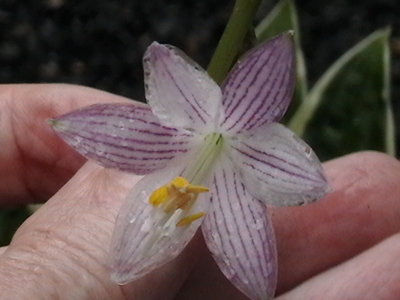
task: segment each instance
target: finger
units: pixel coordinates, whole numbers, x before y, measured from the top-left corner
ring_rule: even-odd
[[[279,257],[279,277],[278,291],[285,291],[316,274],[352,257],[400,230],[400,219],[398,215],[400,208],[400,184],[400,163],[394,158],[375,152],[365,152],[351,155],[328,162],[324,165],[333,191],[319,202],[308,206],[291,208],[276,208],[273,212],[273,220],[276,232]]]
[[[195,265],[192,271],[174,299],[175,300],[186,300],[188,299],[193,300],[216,299],[243,300],[248,300],[248,298],[235,288],[226,277],[222,274],[207,248],[207,247],[202,239],[199,247],[196,249],[200,258]]]
[[[0,288],[2,299],[101,299],[170,299],[186,276],[195,257],[197,245],[195,240],[179,258],[141,280],[122,289],[110,281],[107,264],[110,239],[116,215],[128,189],[137,181],[138,177],[111,170],[107,170],[92,163],[88,163],[53,197],[22,225],[14,237],[12,242],[0,258]]]
[[[323,273],[308,280],[299,286],[277,298],[278,300],[313,299],[320,299],[331,300],[344,299],[348,300],[369,299],[376,299],[395,300],[399,299],[400,291],[400,234],[396,234],[370,249],[362,253],[348,261],[337,266]]]
[[[400,219],[398,218],[400,190],[398,183],[400,178],[400,169],[399,162],[393,158],[379,153],[367,152],[353,154],[323,164],[333,191],[324,199],[319,202],[302,207],[280,208],[273,209],[273,219],[276,232],[279,260],[279,268],[278,293],[285,291],[318,273],[346,260],[377,243],[400,229]],[[229,282],[220,272],[211,258],[204,256],[195,268],[176,299],[201,299],[196,295],[202,295],[203,299],[223,297],[225,291],[229,291],[229,299],[245,299],[239,292],[234,290]],[[301,297],[297,299],[308,299]]]
[[[84,159],[60,140],[52,131],[46,120],[75,109],[95,103],[128,101],[127,99],[93,89],[78,86],[55,84],[43,84],[25,85],[19,84],[17,85],[0,85],[0,123],[1,127],[0,136],[2,143],[0,154],[0,204],[19,203],[29,201],[42,201],[46,200],[65,183],[82,164]]]
[[[7,248],[6,246],[2,246],[4,247],[0,247],[0,256],[4,253]]]

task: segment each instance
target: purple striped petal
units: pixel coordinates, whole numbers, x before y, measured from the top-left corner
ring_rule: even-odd
[[[193,139],[190,133],[161,125],[148,106],[132,102],[132,104],[97,104],[66,114],[51,121],[54,129],[60,137],[76,150],[86,157],[94,160],[106,167],[119,169],[137,174],[147,174],[164,167],[172,159],[176,156],[185,153],[191,148]]]
[[[231,142],[231,154],[234,161],[241,173],[247,189],[257,199],[277,205],[300,205],[317,200],[324,196],[329,188],[319,160],[310,147],[287,128],[277,123],[272,123],[258,129],[253,136],[238,136],[238,139]]]
[[[188,159],[193,159],[189,156],[182,161],[176,162],[172,162],[170,166],[146,176],[140,181],[135,186],[128,196],[125,204],[121,208],[116,223],[113,234],[110,254],[112,274],[111,275],[113,281],[119,284],[124,284],[147,274],[176,257],[184,248],[195,234],[203,219],[199,219],[186,226],[177,227],[175,223],[179,220],[169,219],[166,213],[160,209],[149,204],[149,197],[154,190],[165,184],[181,174],[184,166]],[[203,212],[207,212],[210,204],[209,196],[206,194],[201,194],[187,213],[189,215],[199,211]]]
[[[248,131],[256,128],[268,123],[279,121],[286,111],[290,103],[292,97],[295,84],[295,63],[294,48],[292,38],[292,34],[288,33],[280,35],[252,50],[247,54],[234,67],[223,84],[223,106],[225,113],[221,118],[221,125],[225,130],[235,132]]]
[[[249,194],[242,183],[240,174],[236,172],[229,161],[220,162],[216,169],[212,189],[213,193],[212,206],[202,225],[203,234],[208,247],[224,275],[241,291],[251,299],[272,299],[275,292],[277,277],[277,263],[276,246],[272,225],[267,214],[265,206]]]
[[[147,100],[153,111],[163,122],[169,126],[187,128],[191,130],[204,132],[211,126],[215,126],[215,120],[218,109],[221,104],[221,91],[219,87],[208,75],[201,67],[184,55],[181,51],[174,47],[169,45],[162,45],[155,42],[147,49],[143,59],[144,67],[146,96]]]

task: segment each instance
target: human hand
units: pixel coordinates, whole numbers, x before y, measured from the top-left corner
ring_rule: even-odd
[[[2,149],[0,153],[0,205],[48,201],[21,226],[10,245],[1,249],[0,260],[0,299],[206,299],[245,299],[223,276],[208,253],[200,235],[192,241],[179,257],[148,276],[122,287],[110,282],[107,267],[107,254],[115,217],[127,192],[140,177],[102,168],[91,162],[84,164],[84,159],[61,141],[46,124],[45,120],[94,103],[124,102],[128,99],[87,88],[65,85],[2,85],[0,89],[0,113]],[[333,192],[320,202],[302,207],[271,208],[278,243],[279,267],[278,299],[397,299],[400,294],[400,238],[397,233],[400,227],[400,165],[398,161],[382,154],[369,152],[350,155],[324,164]]]

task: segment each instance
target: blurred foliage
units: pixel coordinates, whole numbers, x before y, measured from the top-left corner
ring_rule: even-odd
[[[389,96],[389,83],[388,42],[389,30],[381,30],[372,34],[348,52],[326,72],[327,76],[323,76],[310,93],[310,101],[320,102],[314,115],[307,125],[304,135],[309,142],[317,147],[320,159],[329,159],[356,151],[368,149],[382,151],[394,155],[394,137],[391,107]],[[332,69],[337,72],[330,72]]]
[[[256,33],[260,41],[267,39],[279,33],[290,29],[295,30],[297,38],[295,41],[298,73],[295,111],[290,116],[289,127],[308,141],[321,159],[325,160],[359,150],[374,150],[383,151],[395,155],[394,142],[394,127],[390,97],[390,76],[389,29],[384,29],[373,33],[340,57],[321,77],[310,90],[307,90],[306,68],[303,57],[299,40],[300,36],[296,8],[291,0],[283,0],[269,13],[257,28]]]

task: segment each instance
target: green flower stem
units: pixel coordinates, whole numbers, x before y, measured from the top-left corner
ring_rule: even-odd
[[[261,0],[236,0],[233,10],[225,29],[207,69],[210,76],[219,84],[224,80],[234,62],[234,60],[241,48],[246,35],[251,27],[254,16],[260,4]]]

